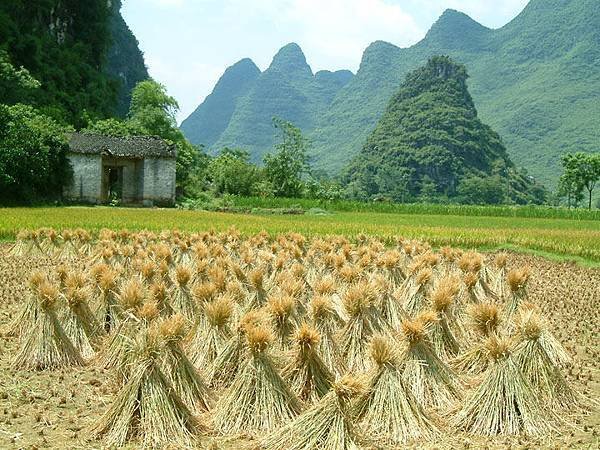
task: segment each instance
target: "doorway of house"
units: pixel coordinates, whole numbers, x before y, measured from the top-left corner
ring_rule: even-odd
[[[123,196],[123,167],[115,166],[105,167],[105,198],[108,203],[118,202],[122,202]]]

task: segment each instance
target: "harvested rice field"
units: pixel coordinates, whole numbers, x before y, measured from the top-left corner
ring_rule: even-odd
[[[0,243],[0,448],[189,448],[240,449],[537,448],[598,448],[600,440],[600,349],[598,345],[600,294],[600,270],[517,253],[485,253],[444,247],[435,251],[425,242],[402,239],[308,237],[298,234],[244,236],[232,229],[223,233],[129,232],[42,229],[18,234],[16,243]]]

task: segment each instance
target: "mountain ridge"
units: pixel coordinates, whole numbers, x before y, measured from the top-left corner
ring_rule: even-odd
[[[313,159],[318,167],[334,175],[357,154],[384,111],[388,101],[409,71],[424,64],[433,55],[446,54],[466,66],[470,74],[469,87],[482,120],[499,132],[513,161],[549,186],[555,185],[560,169],[560,155],[568,151],[599,151],[594,143],[600,140],[600,112],[600,40],[600,10],[594,0],[531,0],[515,18],[498,29],[487,28],[457,10],[447,10],[436,21],[423,39],[410,47],[401,48],[385,41],[374,41],[364,51],[358,71],[336,94],[326,107],[312,108],[297,102],[299,108],[305,108],[304,116],[296,123],[313,142]],[[263,127],[255,132],[265,134],[261,138],[242,136],[239,131],[254,133],[247,124],[257,121],[252,114],[233,115],[226,140],[221,139],[216,143],[245,146],[252,154],[262,153],[272,140],[272,127]],[[290,113],[286,119],[294,122],[294,115]],[[276,103],[286,96],[280,97],[271,99]],[[276,113],[278,108],[269,108],[270,113]],[[244,98],[244,102],[253,103],[253,99]],[[306,97],[306,104],[313,100]]]

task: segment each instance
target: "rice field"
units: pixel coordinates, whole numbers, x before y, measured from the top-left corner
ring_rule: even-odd
[[[486,216],[423,213],[413,214],[370,212],[336,212],[325,215],[269,215],[173,210],[110,208],[61,207],[57,208],[10,208],[0,209],[0,239],[13,240],[20,228],[35,229],[40,227],[67,228],[81,228],[96,232],[103,228],[159,231],[169,228],[192,232],[212,230],[221,231],[234,227],[247,236],[265,230],[272,234],[298,232],[310,237],[321,235],[342,235],[353,239],[361,233],[377,237],[388,243],[393,242],[397,236],[427,241],[434,247],[452,246],[467,249],[472,248],[488,250],[505,248],[514,250],[535,251],[596,265],[600,263],[600,220],[594,219]]]
[[[220,219],[222,232],[193,232],[199,222],[184,224],[189,231],[124,231],[137,212],[139,221],[128,227],[134,229],[151,229],[151,214],[130,210],[93,209],[126,213],[115,228],[90,232],[84,229],[51,228],[19,231],[13,242],[0,244],[0,448],[240,448],[271,449],[508,448],[597,448],[600,421],[598,399],[600,270],[512,252],[481,252],[444,246],[436,249],[427,242],[404,237],[354,234],[354,238],[296,233],[274,234],[230,229],[229,215],[210,215]],[[105,220],[120,220],[88,214],[87,229],[96,230]],[[154,225],[161,230],[169,227],[169,222]],[[202,214],[187,216],[199,221]]]

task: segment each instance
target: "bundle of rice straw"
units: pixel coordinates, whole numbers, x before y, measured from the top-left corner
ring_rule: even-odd
[[[206,304],[204,308],[204,313],[207,323],[204,327],[199,321],[188,344],[189,357],[195,367],[207,374],[218,355],[222,352],[226,345],[232,334],[229,324],[233,311],[233,302],[228,294],[224,294],[215,300]]]
[[[62,230],[61,236],[63,244],[59,250],[57,256],[60,260],[69,261],[74,261],[78,256],[78,249],[75,241],[77,237],[72,230]]]
[[[348,288],[343,298],[344,304],[349,320],[340,332],[339,342],[340,348],[340,357],[349,372],[356,373],[368,370],[371,366],[371,362],[367,356],[368,349],[367,344],[373,334],[384,330],[384,322],[378,309],[374,307],[374,294],[369,283],[360,282]]]
[[[492,303],[481,303],[470,306],[469,314],[475,342],[463,353],[456,357],[452,362],[453,367],[460,372],[476,375],[485,371],[490,361],[485,345],[486,339],[497,335],[499,326],[501,322],[499,310],[496,304]]]
[[[335,382],[331,391],[291,422],[278,429],[271,432],[261,443],[262,449],[271,450],[359,450],[364,442],[353,423],[351,402],[363,391],[363,386],[355,377],[345,376]]]
[[[10,336],[18,336],[26,333],[28,328],[33,326],[39,314],[39,289],[42,284],[49,283],[47,275],[41,271],[37,270],[30,275],[28,282],[29,291],[23,306],[20,312],[10,325],[7,334]]]
[[[175,281],[171,296],[171,303],[173,310],[184,315],[188,321],[193,322],[197,313],[196,308],[196,304],[190,288],[192,272],[188,267],[180,265],[176,267]]]
[[[315,402],[328,392],[334,379],[334,375],[320,357],[318,350],[318,344],[320,340],[319,334],[314,328],[303,322],[296,331],[294,336],[295,344],[290,362],[282,369],[282,376],[291,388],[294,393],[300,400],[310,403]]]
[[[95,354],[94,346],[99,337],[103,335],[103,329],[97,321],[87,302],[90,294],[86,288],[75,285],[68,285],[66,290],[65,297],[68,306],[68,310],[62,319],[65,332],[75,347],[84,359],[91,359]]]
[[[33,325],[27,328],[21,336],[21,346],[13,362],[14,367],[20,369],[38,370],[51,369],[69,366],[83,365],[83,360],[65,333],[56,315],[55,308],[59,298],[59,290],[48,281],[42,281],[34,294],[38,302],[37,313]]]
[[[492,336],[486,341],[486,348],[492,361],[485,374],[482,382],[470,395],[465,401],[462,407],[453,420],[453,425],[468,432],[485,435],[496,435],[500,434],[513,435],[523,434],[532,435],[544,435],[554,430],[553,422],[557,419],[551,408],[543,408],[538,401],[537,395],[526,378],[521,372],[510,354],[510,341]]]
[[[432,269],[427,267],[412,275],[407,280],[404,309],[412,317],[418,314],[425,306],[430,282],[432,278]]]
[[[509,286],[509,294],[505,309],[507,317],[511,317],[517,310],[523,301],[527,299],[527,284],[531,275],[531,271],[529,267],[525,266],[525,267],[514,269],[508,272],[507,277],[507,282]]]
[[[258,268],[254,269],[248,273],[248,280],[250,284],[251,294],[250,298],[245,306],[245,311],[249,311],[264,306],[267,300],[267,293],[264,286],[264,281],[265,273],[263,269]]]
[[[143,284],[148,287],[153,284],[157,268],[154,262],[146,260],[141,264],[139,276]]]
[[[231,385],[219,400],[213,411],[213,420],[214,428],[223,434],[235,434],[246,433],[253,434],[267,431],[279,426],[292,419],[300,412],[301,406],[300,402],[280,376],[275,367],[268,350],[273,340],[273,336],[270,330],[264,327],[249,326],[246,332],[247,342],[249,353]]]
[[[121,447],[128,442],[134,442],[143,447],[156,448],[168,447],[187,448],[193,447],[197,440],[198,433],[205,430],[193,416],[160,368],[161,345],[158,333],[154,328],[139,337],[135,350],[136,355],[129,378],[117,395],[113,403],[107,411],[93,427],[92,432],[95,438],[103,438],[106,447]]]
[[[293,297],[286,294],[276,294],[268,297],[266,306],[266,310],[271,318],[275,332],[276,346],[279,349],[284,350],[288,348],[290,338],[296,326],[295,317],[295,309],[296,303]]]
[[[119,303],[120,319],[117,326],[110,333],[107,337],[107,342],[104,346],[100,359],[100,364],[107,369],[117,367],[124,373],[127,373],[124,364],[128,350],[131,349],[131,341],[139,331],[140,327],[140,321],[136,314],[137,310],[142,307],[145,296],[145,290],[141,282],[137,278],[133,278],[124,284],[119,294]]]
[[[506,267],[508,259],[508,255],[504,252],[497,254],[494,260],[495,271],[491,271],[491,287],[496,293],[500,300],[505,300],[507,295]]]
[[[377,335],[371,341],[371,355],[377,366],[370,376],[366,392],[359,398],[356,407],[358,422],[366,435],[373,441],[383,446],[398,446],[412,440],[421,439],[432,439],[438,431],[402,379],[402,371],[399,357],[389,339],[383,336]]]
[[[570,408],[578,405],[578,395],[569,385],[558,367],[550,356],[548,352],[554,353],[554,346],[548,344],[548,337],[547,323],[535,310],[522,308],[515,319],[518,343],[513,353],[513,357],[518,367],[531,384],[536,393],[540,393],[544,398],[556,406]]]
[[[457,355],[461,347],[457,333],[461,332],[461,327],[454,313],[454,302],[456,297],[460,290],[460,285],[457,279],[450,277],[440,279],[431,294],[431,303],[432,309],[436,314],[438,319],[431,324],[430,337],[435,353],[443,359],[448,360]]]
[[[407,318],[407,314],[403,308],[400,300],[396,298],[392,290],[392,286],[389,280],[381,276],[375,276],[371,281],[374,291],[378,293],[376,303],[378,308],[381,312],[383,320],[391,327],[389,328],[396,330],[400,328],[402,321]]]
[[[186,405],[193,411],[198,413],[207,411],[212,401],[212,396],[204,381],[194,367],[184,352],[181,343],[187,332],[186,327],[186,320],[181,314],[177,314],[168,319],[164,320],[159,327],[160,334],[165,343],[165,349],[161,364],[163,372],[169,380],[177,393]]]
[[[405,320],[402,325],[402,339],[405,346],[402,358],[404,364],[403,375],[403,381],[412,392],[419,403],[424,407],[445,408],[451,406],[459,397],[459,386],[455,375],[452,371],[435,353],[428,337],[428,330],[432,322],[437,319],[434,314],[423,313],[414,320]]]
[[[397,250],[391,250],[382,254],[379,259],[378,264],[383,270],[384,275],[393,286],[400,286],[406,277],[405,273],[402,269],[402,254]]]
[[[311,301],[309,305],[309,316],[311,319],[311,323],[319,334],[320,338],[317,347],[319,354],[328,368],[339,375],[338,368],[341,370],[342,364],[338,364],[339,358],[339,350],[335,336],[339,327],[344,323],[336,311],[331,300],[326,295],[316,295]]]
[[[8,253],[9,256],[18,257],[22,257],[26,255],[30,255],[33,253],[30,249],[34,246],[32,238],[31,240],[31,233],[27,230],[22,229],[17,232],[16,237],[16,241]]]
[[[116,328],[120,320],[121,312],[117,299],[116,289],[117,287],[117,272],[104,265],[100,265],[97,277],[97,281],[100,294],[99,298],[100,304],[100,318],[106,331],[110,331]]]
[[[234,380],[240,368],[241,363],[245,354],[247,346],[246,333],[249,328],[258,326],[267,327],[270,325],[265,315],[256,310],[252,310],[242,316],[237,326],[235,335],[230,338],[225,345],[222,351],[218,354],[213,363],[208,374],[208,379],[210,387],[228,387]]]
[[[167,317],[173,314],[173,308],[170,302],[169,293],[167,286],[164,282],[161,281],[153,283],[150,287],[149,292],[149,298],[157,303],[160,313],[163,317]]]

